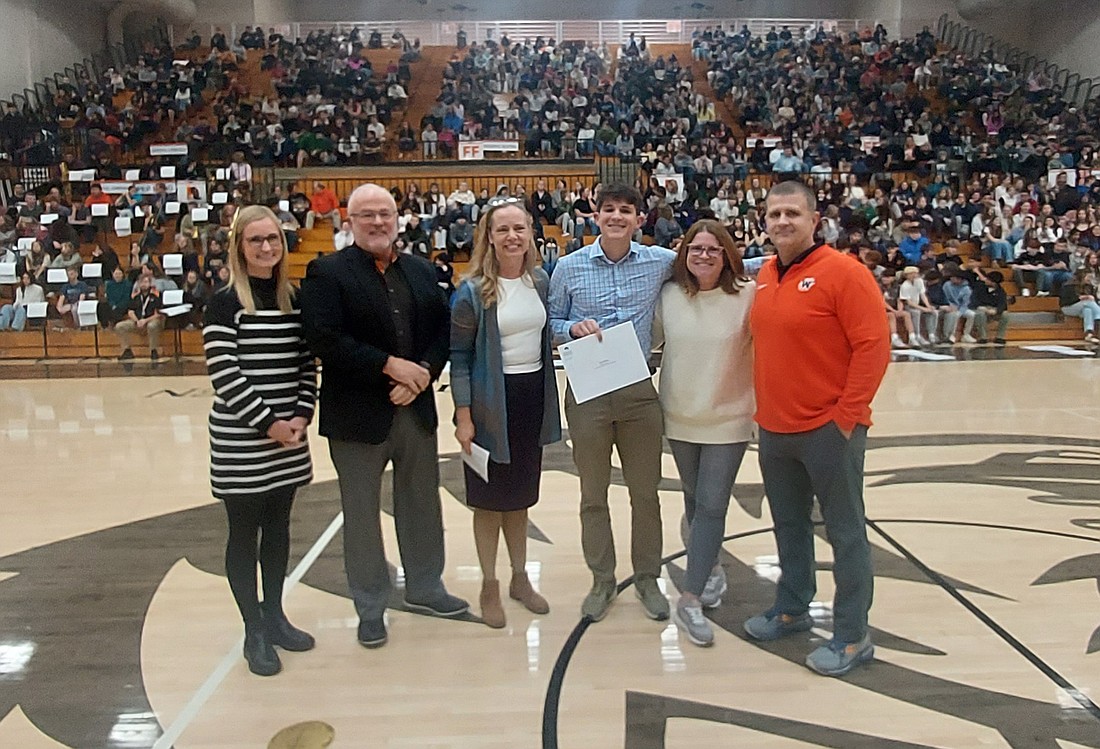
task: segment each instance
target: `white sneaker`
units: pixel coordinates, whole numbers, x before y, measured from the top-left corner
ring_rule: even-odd
[[[1021,291],[1021,295],[1024,297],[1030,297],[1031,295],[1031,290],[1027,288],[1023,288]]]
[[[921,347],[930,345],[930,342],[926,339],[918,335],[914,335],[913,339],[912,339],[916,346],[920,346]]]
[[[1037,297],[1046,297],[1050,296],[1050,292],[1048,291],[1038,291],[1036,294]]]
[[[905,342],[903,342],[899,335],[895,334],[892,337],[892,348],[910,348]]]
[[[728,586],[727,580],[724,568],[720,565],[716,565],[709,575],[702,593],[700,596],[700,601],[703,608],[712,609],[721,606],[723,595],[727,592]]]
[[[972,336],[968,334],[963,334],[962,340],[964,343],[973,344],[978,343],[977,339]]]
[[[930,334],[927,339],[929,345],[934,346],[939,343],[938,337],[934,334]]]
[[[952,344],[953,344],[957,343],[957,339],[955,335],[953,334],[952,334],[948,336],[948,341]]]

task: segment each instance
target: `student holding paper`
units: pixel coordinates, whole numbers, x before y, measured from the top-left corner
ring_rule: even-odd
[[[687,572],[675,613],[675,620],[695,645],[710,646],[714,635],[702,609],[718,607],[727,586],[723,568],[717,564],[733,484],[752,433],[754,403],[749,315],[755,292],[755,282],[746,277],[740,253],[727,230],[716,220],[704,218],[690,227],[679,247],[671,281],[662,289],[654,325],[654,345],[663,343],[660,394],[667,437],[681,478],[687,524]]]
[[[578,404],[570,386],[565,396],[565,409],[581,486],[582,548],[595,582],[582,605],[582,614],[597,622],[605,616],[616,595],[616,562],[607,495],[610,481],[612,447],[617,445],[631,501],[632,521],[632,553],[636,595],[641,599],[646,615],[658,621],[669,618],[669,603],[657,586],[662,546],[662,524],[657,488],[660,481],[663,421],[660,404],[651,379],[647,379]],[[642,195],[635,187],[612,182],[597,193],[594,218],[601,232],[594,243],[563,257],[555,268],[550,291],[550,317],[555,340],[560,343],[591,335],[602,336],[602,329],[631,321],[644,354],[649,354],[654,308],[664,282],[669,278],[676,254],[667,248],[637,244],[631,239],[645,220]]]
[[[492,628],[504,628],[506,621],[495,571],[499,537],[503,533],[512,568],[509,595],[535,614],[549,613],[548,603],[532,586],[525,570],[528,509],[538,501],[543,446],[561,440],[561,431],[556,378],[552,360],[552,335],[548,322],[549,276],[537,265],[531,218],[520,198],[494,199],[487,204],[477,229],[469,271],[456,293],[451,322],[451,390],[456,412],[456,436],[466,454],[471,454],[473,442],[489,451],[488,482],[465,465],[466,502],[473,510],[474,539],[483,576],[480,598],[482,620]]]
[[[16,290],[15,297],[12,304],[7,304],[0,308],[0,330],[9,330],[21,331],[25,328],[27,317],[27,304],[46,302],[43,288],[35,283],[30,273],[24,271],[20,277],[20,282]]]
[[[290,624],[284,612],[282,600],[290,547],[290,517],[295,491],[312,480],[312,466],[307,438],[308,426],[314,416],[317,368],[301,332],[299,304],[289,277],[287,256],[277,218],[264,206],[249,206],[241,210],[230,236],[230,284],[211,298],[206,311],[203,335],[207,364],[215,394],[209,418],[212,492],[225,506],[229,530],[226,548],[226,574],[245,627],[244,656],[252,673],[270,677],[283,668],[275,647],[294,652],[312,650],[315,638]],[[263,599],[260,603],[256,571],[257,562],[261,570]]]

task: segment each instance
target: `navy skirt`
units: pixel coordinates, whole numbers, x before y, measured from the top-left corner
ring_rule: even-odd
[[[485,482],[464,463],[467,506],[474,508],[498,512],[518,511],[531,507],[538,502],[542,462],[542,447],[540,443],[544,405],[544,373],[541,369],[535,372],[505,376],[508,442],[511,460],[508,464],[489,461],[489,481]]]

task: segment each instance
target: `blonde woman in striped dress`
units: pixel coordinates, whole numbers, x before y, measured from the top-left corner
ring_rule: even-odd
[[[230,237],[228,286],[213,296],[205,311],[204,344],[208,369],[215,393],[209,419],[212,493],[225,504],[228,520],[226,567],[229,584],[245,624],[244,656],[252,673],[269,676],[282,670],[276,646],[291,651],[305,651],[315,646],[313,637],[290,624],[282,609],[282,596],[289,555],[289,519],[296,488],[308,484],[313,477],[306,430],[313,416],[316,393],[316,364],[302,336],[295,290],[289,281],[284,237],[276,216],[265,206],[248,206],[238,211]],[[263,602],[259,600],[256,578],[257,560],[261,567]]]

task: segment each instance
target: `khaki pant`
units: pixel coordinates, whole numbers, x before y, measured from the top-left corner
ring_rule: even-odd
[[[565,407],[574,458],[581,484],[581,506],[582,546],[586,561],[596,581],[615,582],[616,557],[607,496],[610,482],[612,445],[617,446],[631,503],[631,556],[634,572],[637,576],[654,578],[659,576],[662,547],[662,523],[657,489],[661,477],[663,418],[656,391],[650,379],[638,383],[578,405],[570,388],[566,391]]]
[[[132,340],[134,333],[139,330],[137,324],[133,321],[129,319],[116,323],[115,331],[120,340],[123,350],[132,348]],[[158,349],[160,335],[164,328],[164,319],[158,315],[145,326],[150,349]]]

